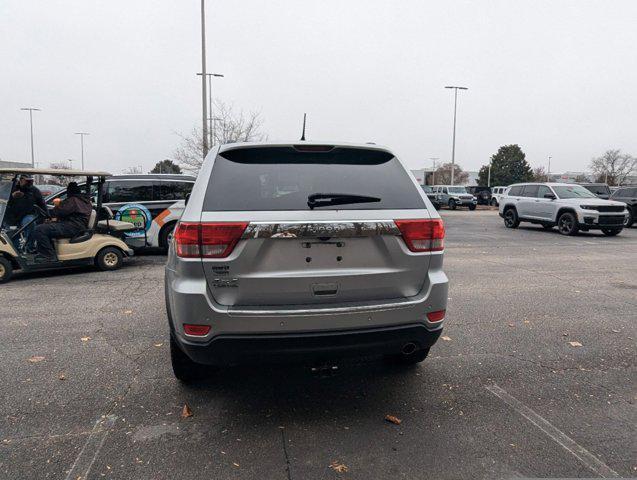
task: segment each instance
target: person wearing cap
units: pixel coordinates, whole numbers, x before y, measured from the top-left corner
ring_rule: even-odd
[[[90,196],[82,193],[80,188],[76,182],[70,182],[67,187],[67,198],[58,203],[52,210],[51,214],[54,221],[42,224],[36,226],[33,236],[37,246],[37,255],[34,260],[37,262],[44,262],[55,261],[56,258],[55,249],[51,239],[60,238],[71,238],[83,232],[88,228],[88,224],[92,210],[92,204]]]
[[[9,225],[15,225],[21,228],[30,223],[30,224],[24,231],[27,241],[26,246],[27,250],[33,250],[33,231],[36,225],[33,221],[37,216],[36,206],[40,208],[44,214],[47,214],[47,208],[41,193],[33,184],[33,178],[28,175],[21,175],[18,182],[11,194],[6,214],[6,223]]]

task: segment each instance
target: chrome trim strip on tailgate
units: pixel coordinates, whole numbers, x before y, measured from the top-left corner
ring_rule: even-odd
[[[242,235],[242,239],[271,238],[309,238],[332,237],[342,238],[365,237],[381,235],[401,235],[394,221],[381,220],[373,221],[318,221],[310,222],[304,221],[280,223],[262,222],[251,222]]]
[[[419,295],[410,299],[389,303],[335,307],[292,309],[260,309],[256,306],[254,309],[229,307],[227,311],[229,315],[240,315],[244,316],[249,315],[313,315],[320,315],[340,313],[359,313],[369,311],[379,311],[404,308],[421,303],[423,299],[423,295]]]

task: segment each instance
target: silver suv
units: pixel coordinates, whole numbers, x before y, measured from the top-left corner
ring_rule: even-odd
[[[521,222],[528,222],[542,225],[545,229],[549,230],[556,226],[561,234],[568,235],[576,235],[580,230],[585,231],[598,229],[608,236],[614,236],[622,231],[625,219],[628,214],[625,203],[600,199],[583,186],[563,183],[527,183],[512,185],[507,193],[500,199],[499,212],[500,216],[504,218],[504,223],[507,228],[517,228]]]
[[[446,206],[453,210],[454,210],[458,207],[467,207],[471,210],[475,210],[477,205],[477,198],[468,192],[464,186],[440,185],[436,185],[432,187],[436,197],[436,204],[440,206]]]
[[[337,357],[379,354],[405,364],[422,361],[441,333],[447,302],[448,279],[442,269],[445,226],[423,191],[401,163],[387,148],[371,145],[281,144],[246,143],[218,146],[206,158],[171,243],[165,273],[165,287],[173,369],[176,377],[185,382],[199,378],[205,372],[200,365],[229,365],[276,360],[322,362]]]

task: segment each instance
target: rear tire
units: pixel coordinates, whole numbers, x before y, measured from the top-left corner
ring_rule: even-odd
[[[568,212],[564,212],[558,219],[557,223],[559,232],[564,235],[571,236],[577,235],[579,231],[579,226],[575,214]]]
[[[96,266],[103,271],[110,271],[120,269],[123,263],[123,255],[121,251],[117,248],[113,247],[106,247],[99,251],[95,259]]]
[[[624,228],[602,228],[601,230],[604,235],[609,236],[615,236],[619,234],[623,229]]]
[[[13,274],[13,267],[10,261],[4,257],[0,256],[0,284],[8,282],[12,278]]]
[[[448,205],[449,209],[454,210],[456,210],[457,206],[455,201],[452,199],[451,198],[448,202]]]
[[[428,355],[430,348],[422,349],[408,355],[401,354],[393,355],[389,355],[384,358],[389,363],[395,365],[408,366],[417,364],[424,361]]]
[[[516,209],[511,207],[504,211],[504,223],[506,228],[518,228],[520,221]]]
[[[171,362],[174,375],[178,380],[186,384],[187,384],[199,381],[205,378],[210,371],[205,366],[194,362],[181,350],[171,333],[170,338],[170,348]]]
[[[159,247],[164,250],[168,250],[169,244],[173,234],[177,222],[174,222],[164,226],[160,232],[159,239]]]
[[[469,207],[468,207],[470,211],[472,211],[476,210],[476,205],[472,204],[470,204]]]

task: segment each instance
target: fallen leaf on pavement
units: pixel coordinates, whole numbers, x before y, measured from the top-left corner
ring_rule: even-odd
[[[91,338],[90,336],[84,336],[86,337],[81,337],[81,341],[84,342],[86,342],[92,339]]]
[[[65,374],[61,373],[58,375],[58,379],[61,380],[66,380]]]
[[[580,342],[574,341],[570,342],[567,342],[573,347],[581,347],[583,346]]]
[[[447,336],[444,336],[440,337],[443,341],[451,341],[451,338]]]
[[[612,332],[615,333],[620,333],[620,330],[614,329],[612,329]]]
[[[133,313],[133,311],[131,310],[124,310],[123,313],[129,315]]]
[[[37,363],[42,361],[46,358],[42,356],[33,356],[28,359],[28,361],[31,363]]]
[[[386,421],[393,423],[397,425],[399,425],[403,422],[400,419],[395,416],[391,415],[386,415],[385,418]]]
[[[159,347],[163,346],[163,343],[158,343],[154,344],[155,347]]]
[[[329,468],[330,468],[339,473],[344,473],[349,471],[349,469],[346,465],[341,463],[337,461],[334,461],[330,464]]]
[[[188,404],[184,404],[184,408],[183,406],[181,417],[184,418],[192,417],[193,415],[193,413]]]
[[[238,463],[234,462],[233,461],[233,465],[236,467],[240,467],[240,465]]]
[[[563,332],[562,335],[564,336],[568,336],[568,333],[567,332]]]
[[[530,321],[528,320],[524,320],[525,325],[526,324],[530,324]]]
[[[512,323],[509,323],[508,325],[509,327],[513,327],[516,326]]]

